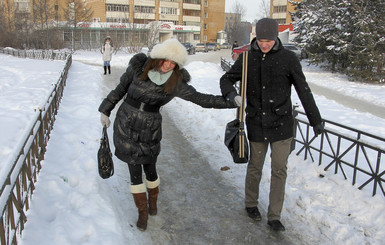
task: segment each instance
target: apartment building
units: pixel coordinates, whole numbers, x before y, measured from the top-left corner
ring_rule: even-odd
[[[304,0],[270,0],[270,17],[274,19],[278,22],[279,26],[279,37],[283,43],[291,43],[296,35],[293,31],[293,26],[292,24],[293,20],[291,14],[292,13],[296,12],[295,5],[293,5],[293,2],[301,2]],[[252,34],[255,36],[255,33]]]
[[[145,39],[150,35],[154,28],[157,29],[157,42],[161,42],[169,38],[176,38],[182,42],[189,42],[193,43],[206,42],[216,42],[217,33],[224,30],[225,26],[225,0],[80,0],[88,8],[93,12],[91,21],[85,22],[77,21],[77,27],[69,26],[66,20],[65,11],[71,4],[69,0],[47,0],[47,4],[54,14],[49,17],[56,26],[63,29],[63,42],[68,43],[70,38],[82,43],[89,42],[91,46],[99,45],[105,35],[110,35],[115,40],[119,40],[124,43],[131,38],[129,35],[134,35],[138,42],[146,43]],[[38,2],[34,0],[8,0],[15,10],[8,13],[26,13],[32,20]],[[82,35],[77,37],[74,35]]]
[[[285,0],[270,0],[270,17],[274,19],[280,24],[287,24],[285,25],[292,23],[292,18],[290,14],[296,11],[294,6],[289,2],[301,2],[304,0],[295,0],[291,1]]]

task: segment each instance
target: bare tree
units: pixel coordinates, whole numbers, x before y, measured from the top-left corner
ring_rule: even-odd
[[[0,6],[2,11],[0,11],[0,44],[3,46],[8,46],[15,47],[15,36],[16,38],[15,31],[14,4],[12,0],[3,0],[0,2]]]
[[[232,44],[235,41],[239,41],[238,38],[239,37],[243,36],[243,31],[241,27],[241,22],[244,16],[245,16],[246,10],[244,6],[237,1],[236,1],[233,6],[230,14],[230,18],[227,19],[225,30],[227,32],[229,40]]]
[[[160,24],[160,22],[153,21],[155,22],[151,22],[148,24],[149,30],[149,31],[147,35],[147,47],[151,48],[156,44],[159,42]]]
[[[77,26],[79,22],[89,22],[92,20],[93,12],[90,7],[85,4],[82,0],[67,0],[66,5],[66,7],[63,12],[64,12],[64,16],[67,22],[67,24],[70,28],[74,28],[72,30],[72,50],[76,49],[75,48],[75,40],[77,36]]]
[[[45,49],[49,48],[50,44],[50,26],[51,20],[55,19],[55,14],[54,7],[52,3],[52,1],[46,0],[36,0],[34,1],[33,24],[34,22],[35,36],[36,40],[35,41],[40,48],[45,48]]]
[[[260,0],[259,9],[259,14],[257,14],[256,19],[256,20],[260,19],[258,17],[262,18],[269,17],[270,15],[270,1],[268,0]]]
[[[131,23],[130,24],[130,30],[128,38],[128,44],[127,49],[129,53],[137,53],[141,51],[144,45],[141,41],[140,35],[143,35],[143,32],[140,27],[141,24]]]

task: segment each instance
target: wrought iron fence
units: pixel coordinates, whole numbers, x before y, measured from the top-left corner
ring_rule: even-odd
[[[36,113],[34,119],[28,128],[22,140],[17,144],[14,159],[6,167],[5,173],[0,179],[2,180],[0,192],[0,209],[2,213],[0,220],[0,240],[2,245],[17,244],[17,239],[20,238],[24,225],[27,220],[25,213],[29,208],[29,202],[35,188],[35,183],[37,180],[37,175],[41,167],[41,162],[44,158],[46,148],[50,133],[52,129],[66,82],[68,71],[72,62],[72,55],[67,55],[66,60],[66,64],[57,83],[53,87],[43,106]]]
[[[307,120],[304,113],[294,107],[295,123],[295,131],[296,133],[294,142],[300,144],[300,148],[296,151],[296,155],[303,154],[306,160],[309,156],[313,162],[317,160],[319,165],[325,165],[324,170],[334,170],[334,174],[341,174],[346,179],[350,179],[353,185],[358,185],[358,189],[371,188],[373,197],[379,190],[385,197],[385,191],[384,187],[385,179],[385,138],[381,137],[349,127],[329,120],[323,119],[325,130],[320,136],[315,137]]]
[[[221,67],[224,71],[228,71],[231,67],[231,63],[225,59],[226,58],[221,57]]]
[[[66,59],[69,54],[69,52],[62,51],[48,50],[21,50],[10,48],[0,48],[0,53],[2,53],[12,55],[17,57],[26,58],[36,59],[49,60],[66,60]]]

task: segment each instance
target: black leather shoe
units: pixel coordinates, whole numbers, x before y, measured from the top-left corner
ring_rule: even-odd
[[[246,210],[249,217],[257,221],[260,221],[261,219],[261,215],[257,207],[246,207]]]
[[[285,228],[279,220],[271,220],[273,221],[268,221],[267,224],[275,231],[285,231]]]

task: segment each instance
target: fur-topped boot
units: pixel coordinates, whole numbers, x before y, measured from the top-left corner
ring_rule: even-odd
[[[146,230],[147,227],[148,213],[147,199],[146,188],[144,184],[140,184],[138,185],[132,185],[130,186],[130,190],[133,196],[135,204],[138,209],[138,215],[137,225],[138,229],[142,231]]]
[[[149,214],[152,216],[157,214],[157,200],[159,192],[159,186],[160,182],[159,177],[154,181],[150,181],[146,180],[148,195],[149,196],[148,200],[149,210]]]

